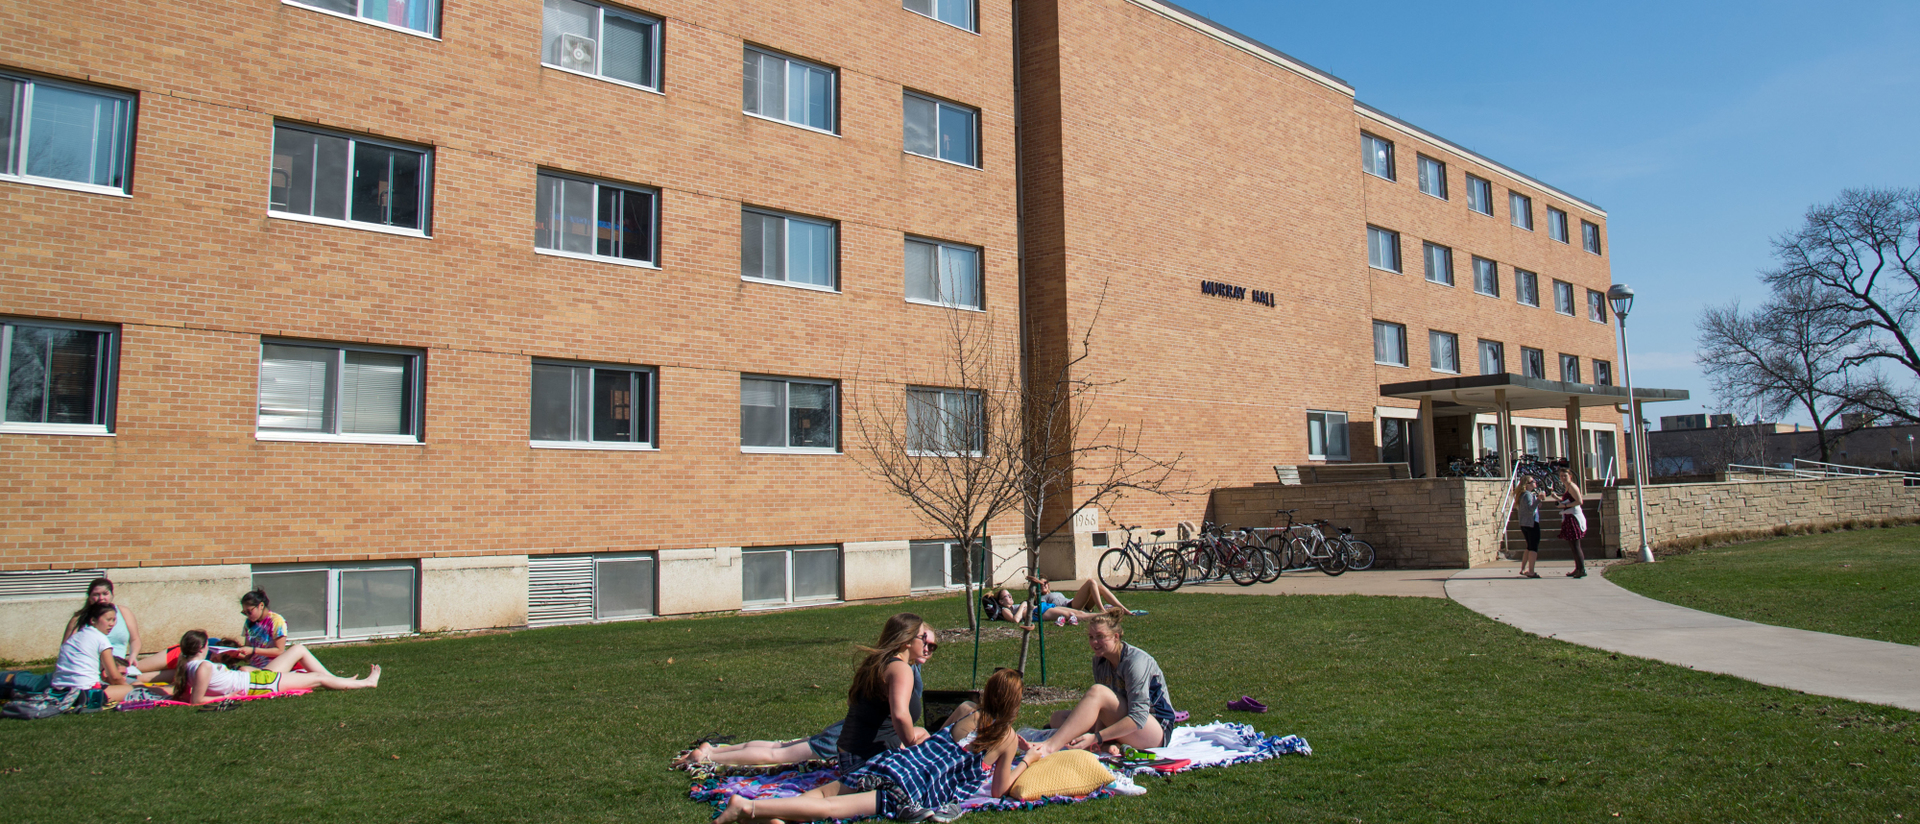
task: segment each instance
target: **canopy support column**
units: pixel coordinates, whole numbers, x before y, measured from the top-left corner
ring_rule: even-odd
[[[1581,429],[1582,418],[1579,397],[1570,394],[1567,400],[1566,417],[1568,436],[1567,458],[1572,477],[1585,488],[1586,482],[1584,459],[1584,438]]]
[[[1431,395],[1424,395],[1420,397],[1419,416],[1419,433],[1421,449],[1420,454],[1422,477],[1431,478],[1437,477],[1437,467],[1435,455],[1434,404]]]
[[[1512,427],[1511,409],[1506,389],[1496,389],[1495,393],[1498,434],[1497,439],[1501,478],[1511,475],[1515,460]]]

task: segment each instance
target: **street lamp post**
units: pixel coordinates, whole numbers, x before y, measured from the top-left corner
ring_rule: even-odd
[[[1628,396],[1628,415],[1632,432],[1635,464],[1634,475],[1640,541],[1640,562],[1651,563],[1655,560],[1647,538],[1644,492],[1647,454],[1644,441],[1645,435],[1634,396],[1625,322],[1633,303],[1635,293],[1627,284],[1614,284],[1607,294],[1618,322],[1623,374]]]

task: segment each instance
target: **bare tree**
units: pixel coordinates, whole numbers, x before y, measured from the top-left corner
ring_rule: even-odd
[[[1852,359],[1862,332],[1851,325],[1820,287],[1803,282],[1776,283],[1774,300],[1752,312],[1743,312],[1738,303],[1704,309],[1699,321],[1698,359],[1717,396],[1725,403],[1755,408],[1762,416],[1778,416],[1801,411],[1811,419],[1817,435],[1822,462],[1828,459],[1834,434],[1829,431],[1844,412],[1855,411]]]
[[[1920,318],[1920,189],[1902,188],[1845,190],[1835,202],[1810,208],[1803,227],[1774,241],[1779,266],[1764,275],[1776,295],[1804,295],[1812,301],[1785,306],[1786,310],[1814,315],[1820,324],[1838,323],[1854,334],[1846,366],[1887,364],[1902,374],[1904,386],[1920,376],[1920,330],[1915,327]],[[1851,386],[1847,399],[1861,409],[1910,421],[1920,420],[1920,397],[1885,380],[1864,378]]]

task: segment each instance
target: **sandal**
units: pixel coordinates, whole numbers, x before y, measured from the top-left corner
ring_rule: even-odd
[[[1269,707],[1249,696],[1244,696],[1234,701],[1228,702],[1227,708],[1231,710],[1256,713],[1263,713],[1268,711]]]
[[[1530,578],[1537,579],[1541,577],[1536,571],[1528,571],[1521,574],[1525,577]]]

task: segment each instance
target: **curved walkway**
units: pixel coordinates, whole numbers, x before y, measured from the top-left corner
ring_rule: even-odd
[[[1920,711],[1920,647],[1772,626],[1707,613],[1647,598],[1610,583],[1595,569],[1586,579],[1566,579],[1571,563],[1541,563],[1541,579],[1518,578],[1516,563],[1462,570],[1447,579],[1446,595],[1469,609],[1537,635],[1814,694]]]

